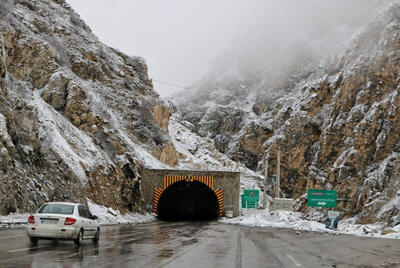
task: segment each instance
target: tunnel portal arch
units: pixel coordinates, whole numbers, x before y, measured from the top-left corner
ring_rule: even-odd
[[[153,213],[157,214],[160,219],[171,220],[210,220],[222,216],[223,210],[223,190],[219,189],[214,189],[214,178],[211,176],[164,176],[164,188],[157,188],[154,190]]]
[[[162,192],[158,204],[157,214],[160,219],[167,220],[209,220],[217,218],[219,214],[219,207],[217,197],[213,191],[203,183],[196,181],[190,182],[183,180],[171,185]]]

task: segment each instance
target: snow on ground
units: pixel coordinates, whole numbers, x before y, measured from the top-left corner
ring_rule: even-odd
[[[138,223],[151,222],[156,219],[153,215],[147,214],[143,215],[138,213],[130,213],[122,214],[117,210],[103,206],[95,204],[90,200],[88,200],[89,209],[93,215],[99,216],[98,220],[101,225],[118,224],[127,224]]]
[[[277,228],[286,228],[301,231],[309,231],[336,234],[344,234],[369,237],[384,238],[400,239],[400,225],[390,228],[383,228],[383,225],[377,224],[367,224],[369,225],[354,224],[355,220],[352,218],[339,221],[338,230],[336,231],[325,228],[325,224],[315,221],[310,222],[304,214],[299,212],[275,211],[270,213],[265,210],[244,210],[241,216],[234,218],[221,218],[219,221],[226,224],[235,224],[254,227]],[[88,205],[91,213],[99,217],[98,221],[102,225],[127,224],[135,224],[155,221],[157,219],[153,215],[147,214],[143,215],[138,213],[127,213],[123,215],[117,210],[96,204],[88,199]],[[0,230],[6,228],[17,228],[25,225],[30,214],[22,214],[15,213],[5,216],[0,216]]]
[[[11,214],[4,216],[0,215],[0,230],[6,228],[15,228],[26,224],[29,216],[31,214],[23,214],[15,213],[11,213]]]
[[[150,222],[155,221],[157,218],[149,214],[130,213],[122,214],[117,210],[96,204],[88,199],[88,204],[89,208],[93,215],[99,216],[98,217],[97,221],[102,225],[127,224],[132,224]],[[0,230],[6,228],[15,228],[27,225],[28,216],[32,214],[25,214],[13,213],[5,216],[0,216]]]
[[[219,222],[230,224],[235,224],[256,227],[283,228],[294,229],[300,231],[308,231],[329,233],[336,234],[346,234],[350,235],[374,237],[400,239],[400,225],[390,228],[384,229],[382,225],[376,224],[360,225],[362,224],[354,224],[354,219],[347,219],[339,222],[338,227],[336,231],[325,228],[325,224],[315,221],[311,221],[307,220],[303,213],[298,212],[280,211],[274,211],[270,213],[266,210],[244,210],[241,216],[234,218],[221,218]]]

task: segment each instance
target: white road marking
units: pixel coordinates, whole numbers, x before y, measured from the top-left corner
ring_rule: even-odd
[[[43,246],[41,247],[36,247],[26,248],[11,250],[7,251],[10,253],[19,252],[23,251],[34,250],[42,248],[45,248],[49,246]]]
[[[302,267],[302,266],[295,258],[288,254],[286,256],[298,267]]]
[[[10,238],[23,237],[27,235],[15,235],[13,236],[8,236],[0,237],[0,239],[6,239]]]

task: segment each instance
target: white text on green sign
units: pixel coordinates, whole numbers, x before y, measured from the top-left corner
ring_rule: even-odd
[[[335,190],[325,190],[313,189],[309,189],[307,192],[307,205],[311,207],[336,207],[337,205],[337,191]]]

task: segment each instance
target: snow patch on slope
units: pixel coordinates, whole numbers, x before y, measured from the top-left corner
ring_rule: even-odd
[[[39,138],[42,142],[43,145],[63,159],[68,166],[83,183],[87,183],[87,178],[83,167],[90,169],[100,165],[101,166],[108,167],[111,163],[107,156],[98,149],[93,143],[90,137],[75,127],[64,117],[54,111],[52,107],[42,100],[38,92],[34,92],[30,103],[36,110],[38,114]]]
[[[173,114],[170,119],[169,130],[170,135],[173,141],[174,146],[179,156],[179,162],[176,168],[185,169],[210,170],[229,171],[241,172],[241,190],[248,188],[259,189],[260,183],[264,179],[261,175],[247,168],[242,164],[235,162],[220,152],[215,148],[214,143],[209,137],[201,137],[194,132],[189,127],[182,124],[177,114]]]

